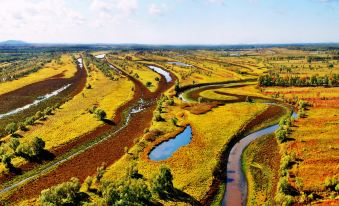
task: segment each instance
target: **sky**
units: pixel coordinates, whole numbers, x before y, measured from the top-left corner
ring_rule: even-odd
[[[339,42],[339,0],[0,0],[0,41],[12,39],[36,43],[128,43],[151,44],[245,44],[268,43],[305,43],[328,42]]]

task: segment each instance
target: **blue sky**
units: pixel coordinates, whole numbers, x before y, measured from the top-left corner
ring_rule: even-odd
[[[0,13],[0,41],[10,39],[18,39],[31,42],[75,43],[139,43],[162,44],[240,44],[263,43],[292,43],[315,42],[339,42],[339,0],[193,0],[1,0]]]

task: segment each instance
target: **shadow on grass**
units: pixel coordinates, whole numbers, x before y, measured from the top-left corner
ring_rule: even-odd
[[[104,119],[102,120],[105,124],[112,125],[116,125],[114,122],[114,121],[108,119]]]
[[[21,154],[18,156],[20,156],[31,162],[38,163],[40,164],[44,161],[50,161],[54,159],[55,157],[55,155],[49,151],[47,150],[43,150],[41,154],[38,156],[31,157],[25,154]]]
[[[178,189],[174,188],[174,190],[170,193],[164,193],[159,197],[163,199],[163,200],[167,200],[175,202],[184,202],[189,204],[193,206],[201,206],[201,203],[193,197],[190,195]]]

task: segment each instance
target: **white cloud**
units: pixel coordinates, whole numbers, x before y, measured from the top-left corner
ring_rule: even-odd
[[[65,0],[2,0],[0,10],[0,19],[1,31],[0,38],[4,35],[8,36],[9,35],[14,38],[20,38],[20,36],[28,36],[29,32],[31,37],[42,34],[47,35],[55,35],[59,31],[68,29],[83,24],[85,19],[83,15],[68,7],[67,6]]]
[[[138,0],[92,0],[91,6],[90,6],[92,10],[100,12],[109,13],[117,12],[120,13],[127,15],[128,15],[135,12],[138,8],[139,7],[139,3]]]
[[[162,15],[166,12],[167,8],[166,4],[162,4],[160,5],[152,3],[149,7],[149,14],[154,15]]]
[[[129,17],[137,11],[139,7],[139,1],[137,0],[92,0],[91,5],[90,3],[90,8],[92,11],[92,18],[93,22],[90,23],[95,27],[103,27],[109,25],[114,25],[118,24],[122,22],[126,22],[130,21]]]

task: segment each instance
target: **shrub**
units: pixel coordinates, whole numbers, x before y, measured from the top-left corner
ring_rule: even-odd
[[[61,105],[60,103],[56,103],[53,107],[53,109],[59,109]]]
[[[280,169],[282,170],[289,169],[293,161],[290,155],[285,155],[281,160],[280,165]]]
[[[247,95],[245,101],[251,103],[253,103],[254,102],[252,98],[248,96]]]
[[[148,81],[147,83],[146,81],[146,87],[151,87],[152,86],[152,82]]]
[[[21,131],[28,131],[28,129],[25,124],[26,123],[20,123],[19,122],[18,127]]]
[[[179,81],[176,81],[175,84],[175,88],[174,89],[177,95],[178,91],[179,93],[180,87]]]
[[[167,105],[172,106],[175,104],[174,100],[173,99],[169,99],[168,101],[167,99]]]
[[[46,189],[42,191],[39,199],[42,206],[47,206],[56,205],[54,206],[61,205],[77,205],[80,201],[80,185],[81,187],[79,180],[76,178],[72,178],[70,181],[54,186],[48,189]]]
[[[25,121],[25,124],[28,125],[33,125],[35,123],[35,119],[32,115],[32,117],[27,117]]]
[[[19,140],[15,138],[11,138],[8,143],[7,143],[10,148],[13,149],[14,152],[16,149],[20,144]]]
[[[91,84],[87,84],[86,89],[91,89],[92,88]]]
[[[289,195],[291,191],[290,187],[291,187],[286,178],[281,178],[278,184],[279,186],[279,188],[280,192],[285,193],[283,194]]]
[[[335,191],[339,191],[337,190],[339,186],[338,187],[339,183],[339,179],[338,179],[335,177],[327,177],[325,180],[325,188],[328,189]]]
[[[164,120],[163,119],[159,113],[156,113],[155,117],[155,121],[159,122]]]
[[[280,127],[277,131],[276,129],[275,136],[279,142],[280,143],[281,143],[285,141],[286,141],[287,137],[287,131],[281,128]]]
[[[43,114],[44,113],[46,115],[52,115],[52,110],[53,112],[52,108],[48,107],[44,110]]]
[[[43,113],[40,111],[38,111],[35,115],[35,119],[38,120],[42,118],[43,117]]]
[[[89,109],[89,113],[91,114],[95,113],[95,112],[97,108],[97,106],[95,105],[93,106],[91,106],[93,107]]]
[[[171,120],[174,126],[177,126],[178,119],[175,117],[174,116]]]
[[[103,121],[106,117],[107,115],[105,111],[101,109],[97,109],[95,112],[96,117],[100,120]]]
[[[84,182],[86,185],[88,191],[89,191],[92,185],[93,181],[93,177],[92,176],[88,176],[85,180]]]
[[[6,126],[5,131],[9,134],[13,134],[17,131],[18,127],[16,123],[12,122],[13,123],[10,123]]]
[[[11,161],[12,157],[10,155],[6,154],[4,154],[3,156],[2,154],[1,161],[5,166],[6,168],[10,168],[14,166],[12,165]]]
[[[96,178],[96,182],[100,182],[100,181],[103,176],[105,172],[106,168],[103,164],[102,166],[98,167],[97,170]]]

